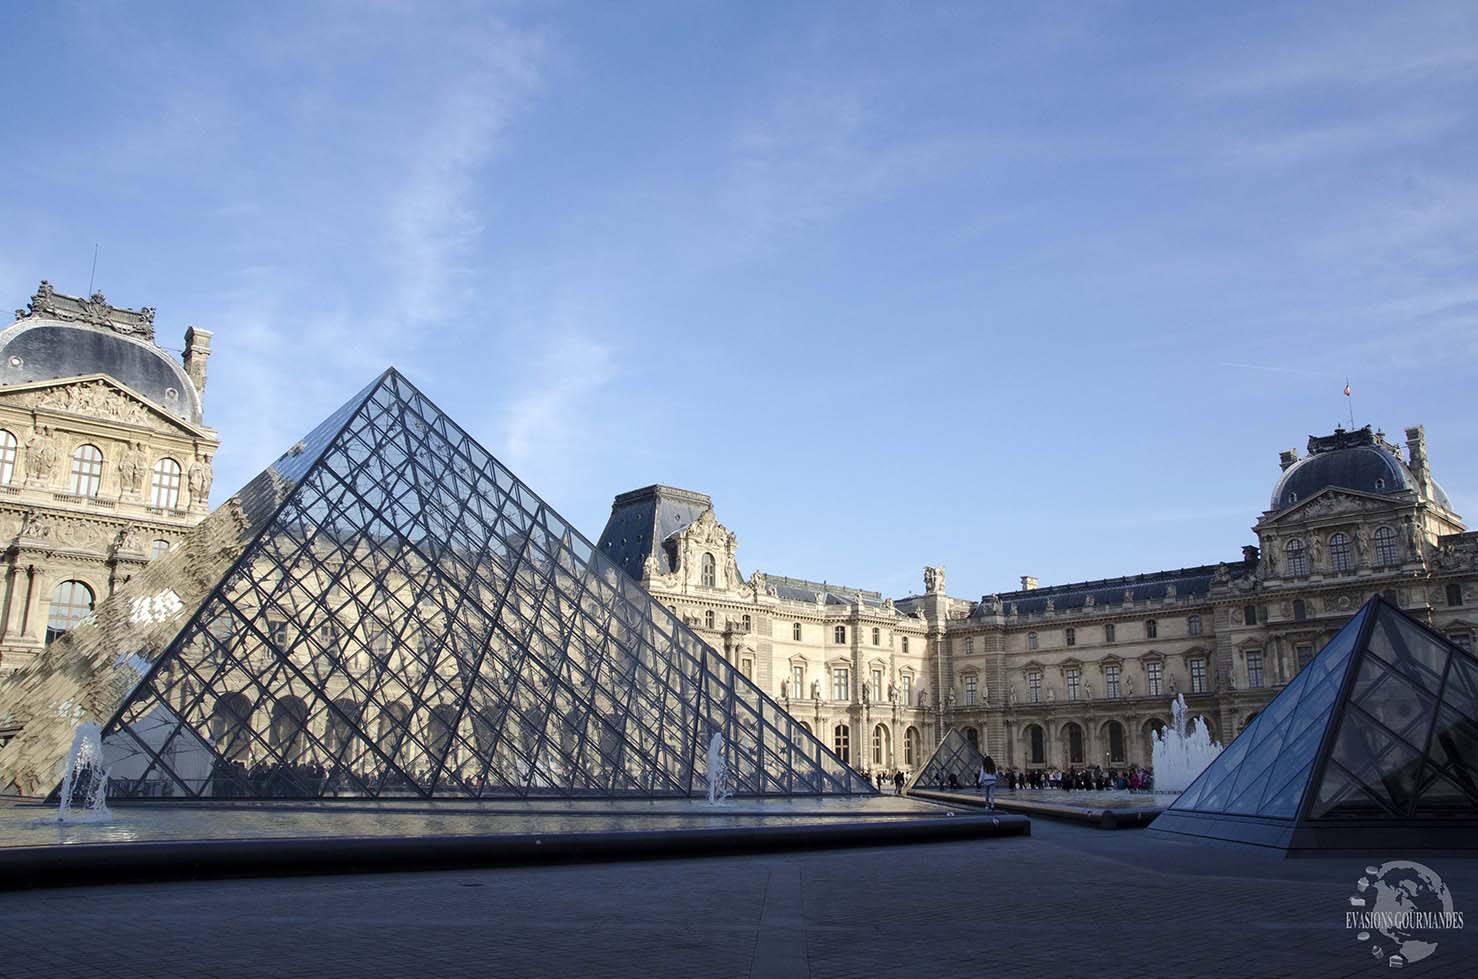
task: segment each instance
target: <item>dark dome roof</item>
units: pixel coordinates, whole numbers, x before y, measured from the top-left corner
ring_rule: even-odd
[[[199,395],[182,366],[161,349],[145,341],[127,337],[113,331],[82,324],[30,316],[0,333],[0,386],[100,373],[109,375],[171,414],[198,425],[203,422]]]
[[[1270,507],[1274,511],[1287,509],[1330,486],[1374,494],[1398,494],[1418,490],[1418,480],[1392,448],[1372,437],[1364,444],[1346,444],[1339,447],[1316,449],[1314,453],[1286,469],[1274,489]],[[1451,505],[1444,491],[1432,481],[1433,502],[1450,510]],[[1369,430],[1347,434],[1357,438]],[[1311,440],[1311,449],[1317,440]]]

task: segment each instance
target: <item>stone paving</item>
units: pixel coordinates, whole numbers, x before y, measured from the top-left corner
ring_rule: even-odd
[[[385,875],[314,877],[61,889],[0,894],[0,972],[5,975],[522,976],[931,976],[1360,976],[1391,971],[1344,927],[1343,913],[1365,863],[1402,854],[1288,860],[1220,847],[1157,839],[1140,830],[1112,832],[1037,819],[1033,837],[761,856]],[[1423,976],[1472,976],[1478,941],[1472,931],[1447,933],[1434,956],[1405,970]],[[1459,910],[1478,913],[1478,860],[1408,853],[1443,875]]]

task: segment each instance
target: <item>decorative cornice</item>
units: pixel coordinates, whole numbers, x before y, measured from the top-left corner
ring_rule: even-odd
[[[79,322],[153,342],[155,309],[151,307],[143,307],[137,311],[111,305],[99,290],[86,299],[56,292],[47,280],[42,280],[26,309],[17,309],[15,313],[17,321],[33,317],[45,317],[66,322]]]

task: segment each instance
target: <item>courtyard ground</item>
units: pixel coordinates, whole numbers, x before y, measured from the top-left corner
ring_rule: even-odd
[[[1038,819],[1031,837],[775,855],[442,872],[287,878],[51,889],[0,894],[0,973],[9,976],[107,975],[434,976],[913,976],[1369,976],[1391,971],[1344,924],[1348,901],[1366,864],[1403,856],[1424,863],[1445,878],[1457,910],[1478,912],[1478,860],[1427,854],[1378,854],[1291,860],[1235,849],[1157,839],[1140,830],[1107,831]],[[1424,976],[1473,976],[1478,940],[1472,930],[1447,932],[1433,956],[1405,970]]]

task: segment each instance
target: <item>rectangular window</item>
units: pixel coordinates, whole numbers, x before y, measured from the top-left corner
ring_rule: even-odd
[[[1106,688],[1108,697],[1112,698],[1116,698],[1120,697],[1120,666],[1111,664],[1105,667]]]
[[[1074,646],[1076,641],[1075,629],[1070,627],[1065,630],[1065,644],[1068,646]]]
[[[978,677],[974,674],[965,675],[964,682],[964,704],[967,706],[972,706],[976,704],[977,689]]]
[[[909,653],[909,637],[903,636],[901,642],[901,652],[905,654]]]
[[[1079,668],[1070,668],[1066,670],[1067,696],[1068,701],[1077,701],[1079,698],[1079,691],[1081,678],[1081,674]]]
[[[1471,633],[1465,632],[1449,636],[1449,639],[1456,645],[1465,651],[1471,653],[1473,652],[1473,642]]]
[[[1027,646],[1029,650],[1038,650],[1038,635],[1035,631],[1027,633]]]
[[[280,620],[269,620],[268,624],[269,636],[272,643],[279,652],[285,650],[287,646],[287,622]]]
[[[1263,665],[1263,655],[1261,651],[1248,652],[1246,656],[1249,687],[1254,688],[1260,688],[1264,686]]]
[[[833,700],[845,702],[850,700],[850,687],[849,683],[850,675],[849,669],[845,667],[835,667],[833,671]]]
[[[973,655],[974,649],[973,637],[966,637],[964,644],[964,654],[967,656]]]
[[[1195,636],[1201,635],[1202,631],[1202,621],[1200,615],[1192,615],[1187,617],[1187,631],[1188,635]]]
[[[872,630],[872,644],[879,647],[881,634],[879,628],[874,627]]]
[[[741,660],[741,671],[746,678],[753,679],[754,669],[753,671],[754,662],[751,657],[743,657]]]
[[[1298,667],[1301,671],[1312,660],[1314,653],[1314,649],[1312,644],[1304,643],[1295,645],[1295,651]]]
[[[1162,694],[1163,676],[1163,664],[1159,662],[1150,662],[1145,664],[1147,679],[1147,693],[1152,696],[1158,696]]]
[[[800,698],[805,696],[804,683],[804,667],[800,665],[793,665],[791,671],[791,688],[790,695],[795,698]]]
[[[1189,661],[1191,693],[1206,693],[1206,660],[1197,658]]]
[[[884,699],[886,693],[883,683],[883,670],[874,668],[871,672],[872,696],[873,700],[880,702]]]
[[[1104,626],[1105,642],[1110,643],[1115,642],[1115,638],[1116,628],[1114,624],[1107,624]]]
[[[913,676],[910,674],[903,674],[900,679],[901,695],[902,702],[906,705],[911,705],[913,702]]]
[[[1037,672],[1028,673],[1029,702],[1036,704],[1041,702],[1041,674]]]
[[[1243,607],[1243,616],[1245,624],[1251,626],[1257,624],[1257,615],[1255,606],[1250,604]]]
[[[1157,638],[1158,628],[1157,620],[1147,620],[1145,623],[1145,632],[1146,638]]]

